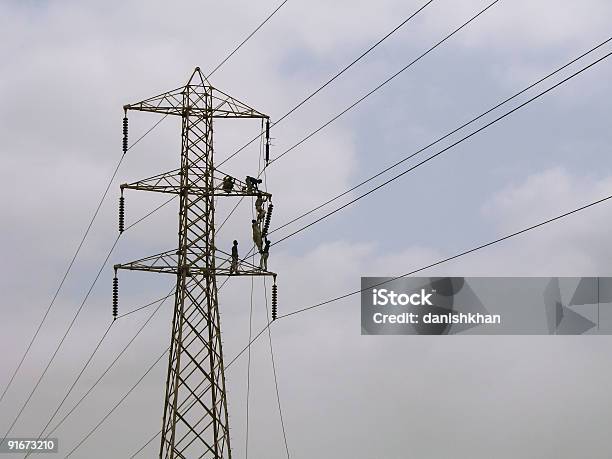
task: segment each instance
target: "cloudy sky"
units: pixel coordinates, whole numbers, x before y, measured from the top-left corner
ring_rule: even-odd
[[[0,3],[0,126],[2,243],[0,388],[5,387],[51,299],[120,156],[122,106],[182,85],[197,65],[207,74],[277,6],[278,2],[164,2],[8,1]],[[271,329],[289,448],[292,458],[323,457],[372,459],[429,458],[608,458],[612,376],[608,337],[361,337],[358,296],[276,322]],[[358,288],[361,276],[401,274],[611,194],[609,106],[612,64],[605,60],[525,108],[359,202],[272,248],[269,264],[279,275],[280,313],[286,313]],[[276,162],[266,174],[275,205],[274,228],[419,149],[608,38],[612,4],[607,1],[501,0],[472,24],[333,123]],[[123,235],[86,302],[87,293],[116,236],[118,185],[178,167],[180,140],[179,120],[168,118],[130,151],[40,335],[0,407],[0,435],[8,430],[79,307],[84,305],[59,353],[11,433],[16,436],[37,436],[109,325],[112,265],[175,247],[177,204],[170,204]],[[418,8],[426,1],[290,1],[211,78],[211,84],[277,119]],[[427,272],[422,275],[612,276],[609,204],[603,205]],[[273,156],[280,154],[392,75],[488,4],[480,0],[437,0],[311,101],[273,129]],[[119,361],[55,433],[64,457],[109,411],[168,346],[172,301],[158,310]],[[160,428],[165,376],[164,359],[71,457],[130,457]],[[265,334],[252,347],[249,442],[249,458],[286,458],[276,404],[268,338]],[[117,321],[51,426],[55,425],[86,392],[155,310],[151,307]],[[249,340],[250,280],[233,280],[219,293],[226,359],[231,359]],[[228,368],[228,394],[234,458],[245,458],[246,358]],[[121,313],[166,295],[174,283],[171,276],[137,273],[121,273]],[[216,158],[226,158],[259,131],[258,122],[224,121],[216,125]],[[230,247],[233,239],[248,247],[251,209],[245,203],[220,232],[217,245]],[[476,124],[473,130],[612,50],[609,44]],[[164,196],[127,192],[127,224],[164,202]],[[259,150],[254,144],[223,167],[239,176],[257,171]],[[130,137],[134,140],[160,118],[152,113],[130,113]],[[253,331],[258,332],[266,321],[263,284],[255,284]],[[468,128],[406,163],[404,169],[469,133]],[[279,238],[332,209],[333,205],[275,234]],[[155,457],[159,446],[157,438],[136,457]],[[219,205],[219,219],[228,214],[229,204]],[[336,205],[358,196],[358,189]]]

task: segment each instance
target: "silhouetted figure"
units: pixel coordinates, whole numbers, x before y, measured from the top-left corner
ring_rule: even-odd
[[[246,189],[247,193],[253,193],[257,191],[258,191],[258,185],[262,183],[262,180],[250,176],[246,176],[245,182],[246,184]]]
[[[235,183],[235,179],[233,177],[229,176],[225,176],[223,180],[222,188],[226,193],[230,193],[233,189]]]
[[[253,240],[260,253],[261,253],[262,249],[262,235],[260,226],[257,220],[252,220],[252,224]]]
[[[266,237],[265,242],[265,244],[262,251],[261,252],[260,265],[260,269],[267,271],[267,263],[269,255],[270,243],[270,242]]]
[[[230,274],[237,273],[238,271],[238,263],[239,259],[238,250],[238,242],[234,239],[231,254],[231,259]]]
[[[255,206],[257,215],[257,221],[260,222],[265,218],[266,212],[263,205],[265,201],[264,200],[261,194],[259,194],[255,202]]]

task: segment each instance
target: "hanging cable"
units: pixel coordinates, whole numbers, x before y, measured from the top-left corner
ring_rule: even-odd
[[[284,156],[308,140],[351,110],[367,98],[379,90],[430,53],[483,14],[501,0],[495,0],[476,14],[438,42],[401,69],[385,80],[367,93],[321,126],[310,133],[285,151],[270,161],[270,166]]]
[[[245,444],[245,459],[248,459],[249,433],[249,413],[250,391],[250,383],[251,361],[251,351],[249,348],[247,360],[247,381],[246,404],[246,421]],[[254,282],[254,277],[251,276],[250,304],[249,317],[249,342],[252,338],[252,330],[253,308]],[[253,199],[251,196],[252,206],[251,211],[253,220],[255,217],[253,207]],[[252,255],[252,265],[255,266],[255,254]]]
[[[130,389],[114,406],[106,416],[92,429],[88,433],[82,440],[64,457],[66,458],[70,457],[102,424],[116,409],[136,388],[142,381],[153,369],[161,360],[168,351],[170,349],[168,348],[165,353],[160,356],[147,370],[145,373]]]
[[[380,89],[442,44],[468,25],[501,0],[495,0],[484,8],[438,42],[390,77],[377,86],[331,119],[315,130],[310,133],[295,144],[273,159],[269,161],[268,165],[272,164],[279,159],[287,154],[334,122],[368,97]],[[235,156],[255,140],[262,137],[262,132],[258,136],[253,138],[250,142],[220,163],[217,167],[220,167]],[[241,198],[226,218],[223,224],[230,218],[242,201]],[[281,117],[273,126],[279,123],[285,117]]]
[[[174,287],[169,294],[163,297],[158,299],[139,307],[122,314],[117,317],[117,319],[120,319],[126,316],[140,311],[156,304],[168,298],[168,297],[173,295],[175,291]]]
[[[64,423],[81,404],[101,382],[108,373],[116,364],[130,347],[141,333],[145,329],[161,308],[167,299],[174,294],[174,287],[165,297],[163,297],[152,304],[159,303],[156,309],[151,312],[151,313],[128,342],[105,369],[92,385],[52,429],[45,435],[48,437],[58,430]],[[51,423],[59,411],[61,407],[82,375],[82,374],[77,377],[73,386],[69,389],[64,398],[37,438],[43,438],[45,431]],[[95,349],[90,358],[91,360],[97,351]],[[119,319],[127,314],[118,317]],[[145,307],[150,305],[145,305]]]
[[[285,223],[271,230],[271,234],[296,222],[335,201],[347,195],[356,189],[368,183],[426,150],[448,138],[454,134],[484,117],[490,113],[518,97],[539,84],[552,77],[581,59],[592,53],[611,41],[612,41],[612,36],[592,48],[536,81],[509,97],[498,103],[484,112],[478,115],[418,150],[394,163],[343,192],[307,211]]]
[[[37,437],[37,439],[41,439],[46,429],[55,417],[80,379],[87,368],[103,343],[115,322],[113,319],[109,324],[106,330],[98,342],[92,353],[90,355],[82,368],[57,407],[49,420]],[[30,456],[32,452],[28,452],[25,457],[26,458]]]
[[[51,357],[27,398],[21,407],[18,413],[10,425],[2,440],[3,441],[9,436],[12,430],[31,400],[34,394],[40,385],[43,379],[57,355],[65,340],[75,323],[78,316],[85,305],[94,287],[119,240],[119,236],[117,236],[103,263],[97,273],[95,278],[73,318]]]
[[[352,67],[377,47],[399,30],[417,15],[433,2],[433,0],[428,1],[418,9],[407,17],[398,25],[371,46],[365,51],[335,74],[313,92],[292,108],[277,120],[276,122],[272,123],[270,127],[273,127],[277,125],[287,118],[315,96]],[[259,138],[261,137],[261,133],[253,138],[247,143],[219,164],[221,166],[244,150]]]
[[[502,120],[536,100],[552,91],[558,87],[599,63],[608,58],[612,53],[610,52],[584,67],[550,87],[491,121],[455,142],[391,178],[355,198],[343,205],[327,213],[310,223],[300,228],[286,236],[276,241],[273,245],[280,243],[289,238],[320,222],[389,184],[400,178],[424,164],[434,159],[486,129]]]
[[[123,152],[111,176],[94,212],[76,249],[49,304],[46,309],[41,320],[38,325],[19,362],[12,374],[0,397],[0,403],[1,403],[12,384],[16,376],[19,372],[24,362],[39,334],[67,278],[68,277],[98,215],[104,201],[122,163],[125,157],[125,153],[136,145],[163,121],[164,117],[156,123]]]
[[[276,320],[278,311],[277,296],[278,294],[276,280],[277,276],[274,274],[274,282],[272,288],[272,308],[271,306],[272,314],[272,321]],[[270,202],[266,216],[263,234],[267,236],[270,223],[273,205]],[[267,174],[265,166],[263,172],[263,177],[264,188],[266,192],[268,192],[267,181]],[[264,276],[264,290],[266,305],[266,317],[269,317],[269,314],[267,302],[267,292],[265,280]],[[249,252],[249,253],[254,251],[254,246]],[[269,128],[266,124],[266,130]],[[276,372],[275,374],[275,381],[276,379]],[[266,150],[266,156],[267,154],[267,148]],[[280,406],[280,400],[279,402],[279,408]],[[268,137],[268,134],[265,135]],[[286,445],[286,438],[285,443]],[[288,454],[288,447],[287,452]],[[284,426],[283,429],[284,432]]]
[[[234,50],[226,57],[208,74],[207,78],[209,78],[223,65],[254,35],[280,10],[285,4],[289,0],[283,0],[276,8],[266,17],[264,21],[259,24]]]
[[[279,415],[287,458],[290,459],[290,456],[286,432],[280,399],[277,375],[275,360],[270,327],[268,321],[268,325],[266,328],[268,332],[269,344],[272,365],[274,380]],[[276,320],[275,303],[274,304],[276,282],[275,281],[272,291],[272,321]],[[268,306],[266,282],[265,276],[263,279],[266,310],[266,317],[270,317],[270,313]]]
[[[88,290],[83,300],[74,315],[63,336],[57,346],[54,352],[29,395],[17,414],[4,438],[8,437],[14,426],[21,416],[23,412],[28,405],[32,397],[37,390],[47,372],[54,361],[66,338],[72,329],[77,319],[87,302],[103,270],[116,247],[121,235],[118,235],[101,265]],[[130,226],[126,230],[132,227],[136,224],[142,221],[150,215],[149,214]]]
[[[390,279],[368,287],[368,289],[380,286],[393,281],[410,276],[423,271],[463,257],[481,250],[498,244],[507,240],[560,220],[605,202],[612,199],[612,194],[554,217],[548,219],[480,245],[421,267]],[[360,290],[352,291],[312,305],[301,308],[279,316],[278,320],[295,315],[330,304],[361,293],[365,290],[361,289]],[[233,362],[240,358],[253,343],[270,327],[271,323],[269,323],[261,329],[250,342],[245,345],[239,353],[234,357]]]

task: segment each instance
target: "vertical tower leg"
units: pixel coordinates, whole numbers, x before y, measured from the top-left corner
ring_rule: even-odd
[[[160,459],[231,458],[228,417],[215,269],[214,187],[213,182],[213,118],[201,110],[203,104],[212,112],[212,94],[192,91],[188,85],[183,94],[181,173],[178,264],[177,283],[165,399],[160,452]],[[191,266],[203,266],[207,268],[205,273],[191,273]],[[210,192],[194,194],[189,191],[197,188]],[[191,107],[199,107],[198,112],[192,112]]]

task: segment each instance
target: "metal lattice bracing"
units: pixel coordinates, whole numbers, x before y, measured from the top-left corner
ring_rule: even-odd
[[[137,103],[125,106],[126,110],[150,111],[182,116],[182,143],[180,169],[122,186],[128,188],[178,194],[180,198],[178,249],[116,266],[117,269],[139,270],[175,274],[177,279],[166,387],[160,453],[160,459],[231,458],[230,439],[216,277],[220,275],[276,275],[244,262],[240,273],[231,272],[226,254],[215,248],[215,214],[214,199],[218,196],[254,196],[261,193],[246,188],[242,182],[236,181],[236,191],[231,193],[221,190],[222,175],[215,173],[213,147],[213,118],[267,118],[267,116],[213,88],[197,67],[188,83],[183,87]],[[215,261],[219,257],[223,259],[218,269]]]

